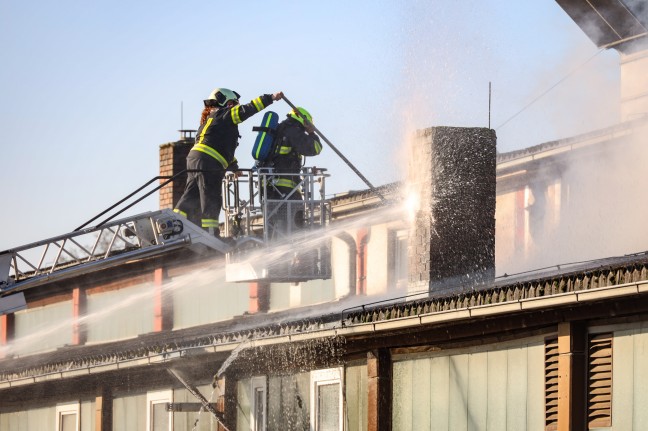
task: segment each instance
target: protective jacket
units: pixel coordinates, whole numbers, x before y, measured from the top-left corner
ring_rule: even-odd
[[[308,134],[303,125],[296,120],[289,117],[277,126],[275,151],[271,156],[267,165],[274,167],[274,171],[279,175],[275,176],[282,181],[275,181],[275,185],[286,187],[294,187],[297,183],[293,176],[282,177],[280,173],[285,173],[298,174],[302,168],[302,156],[315,156],[321,153],[322,147],[318,136],[314,133]]]
[[[233,170],[239,169],[234,154],[238,143],[239,133],[237,125],[273,103],[272,95],[267,94],[259,97],[247,104],[220,108],[211,113],[204,124],[200,126],[197,132],[196,141],[187,158],[187,165],[188,175],[184,193],[176,205],[175,211],[187,217],[193,222],[206,229],[214,229],[218,234],[219,222],[219,215],[222,204],[222,194],[221,185],[226,169]]]
[[[272,95],[267,94],[259,97],[247,104],[220,108],[210,114],[205,123],[198,129],[196,137],[196,142],[190,151],[197,151],[208,155],[217,161],[225,170],[237,161],[234,155],[238,142],[239,134],[238,125],[250,117],[273,103]]]

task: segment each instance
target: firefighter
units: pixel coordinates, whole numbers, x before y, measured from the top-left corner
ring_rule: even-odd
[[[239,104],[240,95],[236,92],[225,88],[216,88],[204,102],[204,108],[196,138],[196,142],[191,149],[187,158],[187,166],[188,174],[186,187],[174,210],[215,235],[220,236],[218,219],[222,204],[222,182],[226,170],[237,171],[238,167],[234,154],[240,137],[238,129],[239,124],[283,97],[283,93],[265,94],[244,105]]]
[[[287,118],[277,126],[275,139],[276,143],[273,152],[263,166],[272,167],[275,174],[267,185],[267,200],[302,200],[302,195],[298,187],[300,180],[299,174],[303,165],[303,157],[320,155],[322,148],[319,138],[315,133],[311,114],[305,109],[298,106],[299,115],[293,110],[287,114]],[[297,210],[294,215],[294,227],[303,228],[304,218],[303,210]],[[277,228],[281,218],[286,215],[285,212],[279,211],[275,220],[270,219],[270,224]],[[274,236],[275,232],[270,236]]]

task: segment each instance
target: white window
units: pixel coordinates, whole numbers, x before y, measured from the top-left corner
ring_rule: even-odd
[[[173,431],[173,419],[172,412],[167,411],[167,404],[173,402],[173,395],[172,390],[168,390],[164,391],[152,392],[147,393],[147,431]]]
[[[408,274],[409,270],[408,253],[408,240],[409,232],[406,230],[399,230],[395,232],[394,243],[394,271],[396,286],[399,289],[407,288],[408,284]]]
[[[311,422],[314,431],[341,431],[343,426],[343,405],[341,377],[343,375],[341,367],[332,369],[313,371],[311,374],[311,404],[310,408]]]
[[[250,431],[266,431],[266,419],[267,409],[266,402],[267,384],[265,375],[251,378],[251,391],[250,395],[251,405],[251,410]]]
[[[57,405],[56,410],[56,431],[79,431],[80,427],[80,402],[72,402],[74,403],[69,403]]]

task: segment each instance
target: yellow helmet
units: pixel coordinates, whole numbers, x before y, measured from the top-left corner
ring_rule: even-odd
[[[296,113],[294,109],[290,111],[288,115],[289,117],[294,119],[300,123],[300,124],[304,125],[304,121],[303,118],[306,118],[311,124],[313,121],[311,114],[305,109],[301,107],[298,107],[297,110],[299,111],[299,115]]]

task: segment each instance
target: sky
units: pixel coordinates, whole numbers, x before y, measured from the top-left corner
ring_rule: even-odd
[[[512,151],[615,124],[619,116],[619,59],[616,51],[600,51],[553,0],[526,0],[522,2],[447,0],[370,0],[311,2],[283,1],[247,2],[203,1],[19,1],[0,0],[0,42],[3,50],[0,72],[0,251],[70,232],[159,174],[159,145],[179,139],[179,129],[197,129],[203,99],[217,86],[237,90],[245,103],[262,94],[282,91],[290,101],[309,110],[319,131],[376,187],[405,177],[406,141],[418,129],[436,126],[491,127],[497,131],[499,153]],[[322,154],[307,164],[329,169],[328,195],[367,187],[326,144]],[[250,129],[261,121],[261,114],[243,123],[237,157],[242,167],[253,165],[250,151],[255,135]],[[128,215],[158,209],[156,194],[129,211]],[[290,108],[281,100],[269,107],[283,117]]]

